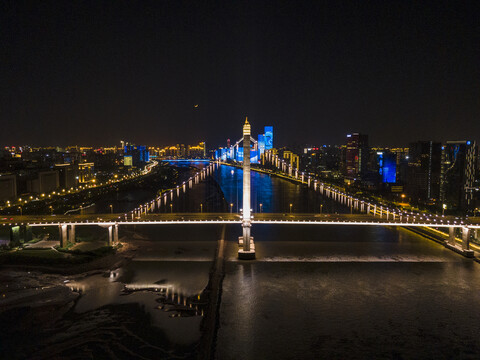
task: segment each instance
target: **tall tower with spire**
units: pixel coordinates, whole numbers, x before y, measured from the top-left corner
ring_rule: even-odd
[[[241,244],[243,242],[243,249],[239,250],[238,255],[239,259],[255,259],[255,251],[253,242],[253,238],[250,234],[251,230],[251,189],[250,166],[250,145],[251,127],[247,116],[243,128],[243,207],[242,222],[243,236],[239,239]]]

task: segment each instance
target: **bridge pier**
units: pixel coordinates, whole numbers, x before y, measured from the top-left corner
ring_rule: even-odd
[[[455,228],[453,227],[449,227],[449,235],[447,241],[448,244],[452,246],[455,246]]]
[[[59,226],[59,233],[60,247],[62,248],[66,247],[66,246],[68,243],[67,231],[68,225],[64,224],[60,225]]]
[[[75,225],[73,224],[71,224],[68,233],[68,241],[71,243],[75,243],[76,241],[75,229]]]
[[[11,226],[9,230],[10,240],[10,244],[12,244],[15,246],[19,246],[20,244],[20,226]]]
[[[470,229],[467,227],[463,227],[462,232],[462,250],[465,256],[468,257],[474,257],[474,253],[473,250],[470,249]]]
[[[112,245],[113,230],[113,226],[111,225],[109,225],[107,231],[108,229],[108,241],[107,245],[110,246]]]
[[[28,225],[22,225],[18,226],[19,225],[10,227],[9,231],[10,243],[14,245],[15,246],[19,246],[22,242],[26,243],[32,240],[32,231],[30,226]]]
[[[461,237],[462,243],[461,249],[457,247],[455,238],[456,236],[456,232],[455,227],[451,226],[449,229],[449,236],[445,242],[445,246],[453,250],[462,254],[467,257],[472,258],[474,257],[474,252],[470,248],[470,228],[466,227],[461,228]]]

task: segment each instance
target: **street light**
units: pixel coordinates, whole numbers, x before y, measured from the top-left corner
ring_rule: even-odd
[[[293,204],[291,202],[289,205],[290,209],[290,213],[292,213],[292,208]]]
[[[233,203],[230,203],[230,213],[232,213],[233,209]]]
[[[49,206],[51,213],[52,216],[53,214],[53,207],[51,206]]]
[[[260,206],[260,213],[262,213],[263,204],[261,202],[259,206]]]
[[[201,214],[203,211],[203,203],[200,204]]]
[[[171,202],[170,205],[171,213],[173,213],[173,205]]]
[[[20,211],[20,215],[22,216],[23,215],[23,211],[21,206],[18,207],[18,208]]]
[[[111,204],[109,205],[111,212],[112,215],[113,213],[113,205]]]
[[[323,204],[321,204],[320,207],[320,214],[322,214],[323,206]]]

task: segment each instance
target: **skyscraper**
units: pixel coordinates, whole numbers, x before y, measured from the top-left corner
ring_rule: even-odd
[[[265,135],[264,133],[265,146],[265,150],[269,150],[273,148],[273,126],[265,126],[264,129]]]
[[[381,182],[384,183],[391,184],[396,183],[396,173],[397,169],[396,154],[392,153],[388,151],[377,151],[377,163],[379,174],[381,177]]]
[[[473,204],[473,194],[472,192],[475,179],[478,151],[478,147],[474,141],[447,141],[446,145],[442,147],[441,184],[441,190],[440,194],[441,200],[448,209],[468,211]]]
[[[347,134],[346,157],[346,174],[348,178],[353,178],[360,177],[366,173],[367,167],[367,161],[369,154],[368,139],[368,135],[357,133]]]
[[[407,192],[411,198],[418,202],[429,202],[438,201],[440,194],[440,178],[441,170],[442,148],[441,143],[430,141],[419,141],[410,144],[407,174]]]

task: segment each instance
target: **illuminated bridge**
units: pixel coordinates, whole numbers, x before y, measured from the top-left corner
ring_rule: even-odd
[[[118,226],[137,225],[191,225],[236,224],[241,225],[243,220],[241,215],[234,213],[182,213],[170,214],[157,213],[144,215],[130,220],[125,214],[103,214],[60,216],[53,215],[27,216],[17,216],[0,219],[0,226],[18,227],[22,226],[37,227],[55,226],[59,228],[61,246],[65,246],[68,242],[75,242],[75,227],[80,226],[99,226],[107,228],[109,236],[108,240],[109,244],[116,243],[118,239]],[[330,225],[353,226],[396,226],[407,227],[448,228],[449,232],[445,245],[456,249],[468,256],[472,256],[473,252],[470,248],[470,238],[478,239],[480,224],[480,218],[472,219],[468,221],[460,221],[452,217],[412,217],[400,219],[400,217],[390,218],[375,216],[371,214],[297,214],[275,213],[255,213],[251,219],[251,225],[260,224],[283,225],[295,225],[326,226]],[[461,241],[455,240],[458,230],[461,234]],[[460,242],[460,247],[456,243]]]
[[[108,245],[117,243],[119,226],[138,225],[183,225],[236,224],[242,226],[243,235],[239,240],[239,258],[252,259],[255,255],[255,247],[250,232],[253,224],[326,226],[330,225],[351,226],[379,226],[424,227],[444,237],[446,246],[469,257],[474,256],[470,241],[479,239],[480,218],[460,219],[450,216],[443,216],[408,213],[359,199],[336,188],[293,170],[291,166],[272,157],[271,161],[283,171],[287,179],[301,183],[324,196],[345,206],[350,209],[351,214],[310,214],[286,213],[259,213],[251,214],[250,189],[250,156],[243,156],[243,210],[241,214],[233,213],[230,206],[230,213],[164,213],[165,209],[172,209],[172,202],[179,198],[195,185],[209,177],[220,166],[220,162],[212,162],[187,180],[174,188],[163,192],[154,199],[125,214],[57,215],[21,216],[5,216],[0,219],[0,226],[10,227],[10,239],[17,242],[21,236],[28,242],[31,227],[58,226],[60,246],[64,247],[70,242],[75,242],[75,230],[77,226],[100,226],[108,229]],[[247,120],[244,126],[243,146],[249,149],[250,126]],[[448,229],[448,234],[435,229]]]

